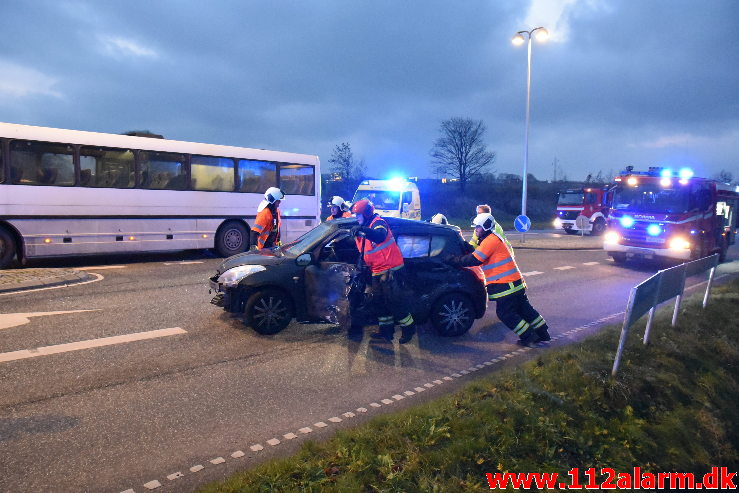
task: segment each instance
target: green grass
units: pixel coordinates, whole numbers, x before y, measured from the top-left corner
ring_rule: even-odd
[[[685,303],[676,329],[670,328],[668,308],[657,315],[648,348],[641,344],[644,321],[632,328],[617,379],[609,376],[621,326],[614,326],[581,343],[559,349],[545,350],[531,362],[475,380],[457,393],[397,414],[379,416],[363,426],[338,433],[324,443],[307,442],[296,456],[267,463],[204,488],[203,492],[295,491],[488,491],[485,472],[558,472],[563,476],[570,468],[609,467],[628,473],[634,465],[652,473],[667,471],[706,473],[713,466],[726,466],[734,472],[739,464],[739,412],[737,408],[738,382],[739,280],[730,285],[714,289],[710,306],[702,311],[697,296]]]
[[[504,231],[514,231],[514,222],[517,216],[513,216],[504,214],[493,214],[497,222],[502,225]],[[449,222],[463,229],[471,229],[471,222],[472,216],[468,217],[459,217],[447,218]],[[553,218],[548,220],[532,220],[531,230],[548,229],[553,229]]]

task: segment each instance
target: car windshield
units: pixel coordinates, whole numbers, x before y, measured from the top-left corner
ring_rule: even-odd
[[[665,188],[659,186],[655,184],[642,184],[638,186],[620,187],[615,192],[613,203],[613,207],[618,210],[631,210],[647,212],[675,213],[680,212],[686,212],[689,208],[689,198],[688,191],[683,188],[679,189]]]
[[[583,192],[560,192],[559,196],[558,205],[583,205],[584,196]]]
[[[331,227],[330,223],[322,223],[310,230],[300,237],[294,242],[287,245],[282,248],[283,252],[298,256],[303,253],[323,237],[325,236]]]
[[[376,209],[387,210],[399,210],[400,196],[400,192],[396,191],[372,190],[357,190],[353,199],[354,203],[362,199],[368,199],[372,202]]]

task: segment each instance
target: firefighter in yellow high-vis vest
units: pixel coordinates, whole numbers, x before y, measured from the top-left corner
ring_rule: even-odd
[[[472,225],[480,242],[475,251],[467,255],[446,258],[447,263],[467,267],[479,265],[483,268],[489,300],[496,302],[496,313],[499,319],[519,337],[518,343],[523,345],[551,340],[546,321],[531,305],[525,292],[526,285],[515,260],[512,248],[508,242],[495,231],[496,222],[492,214],[484,213],[476,215]]]

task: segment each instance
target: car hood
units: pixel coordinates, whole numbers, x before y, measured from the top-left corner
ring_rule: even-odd
[[[264,266],[277,265],[282,263],[287,259],[293,257],[285,254],[278,250],[268,249],[251,251],[235,255],[224,260],[218,268],[218,274],[222,273],[230,269],[243,265],[260,265]]]

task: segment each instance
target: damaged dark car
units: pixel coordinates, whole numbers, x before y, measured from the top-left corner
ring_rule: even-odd
[[[362,309],[354,303],[350,309],[350,290],[356,286],[361,270],[358,266],[360,254],[349,230],[358,223],[353,217],[322,223],[289,245],[239,254],[224,260],[210,281],[211,290],[217,294],[211,302],[242,317],[245,324],[262,334],[274,334],[282,330],[294,319],[305,322],[329,322],[348,327],[352,309],[356,317]],[[475,321],[485,314],[487,296],[481,272],[474,269],[449,266],[440,260],[446,255],[461,255],[465,250],[465,242],[457,229],[449,226],[396,218],[386,218],[404,258],[404,286],[410,311],[418,324],[431,323],[440,336],[458,336],[467,332]]]

